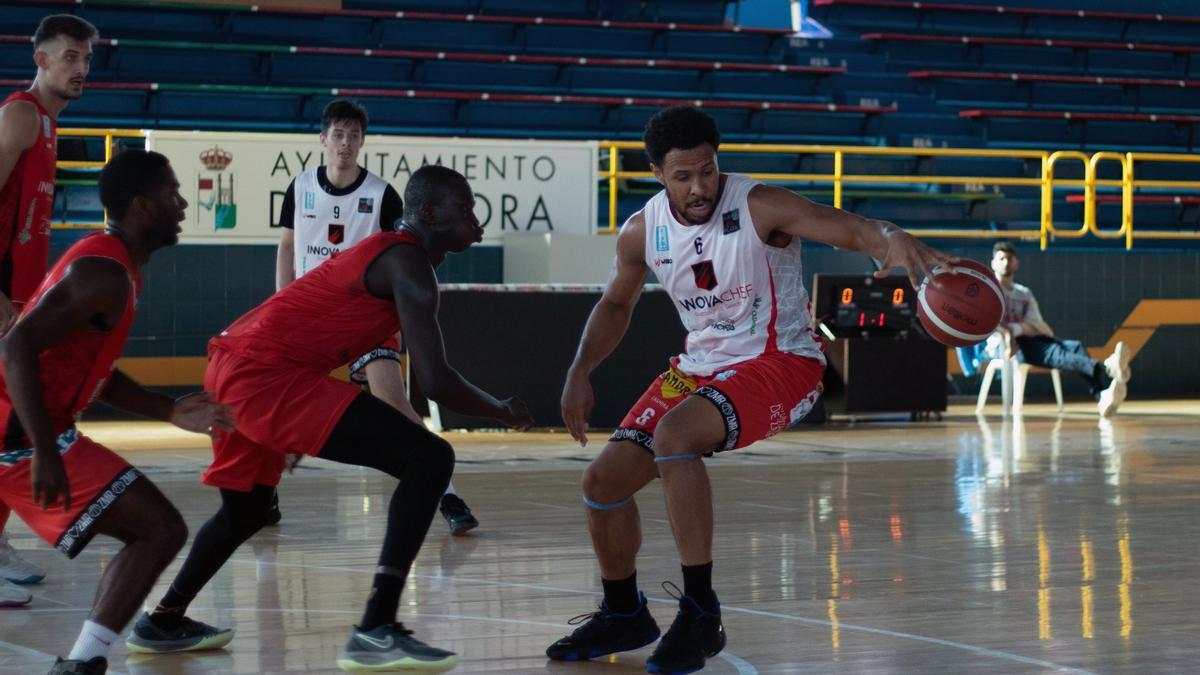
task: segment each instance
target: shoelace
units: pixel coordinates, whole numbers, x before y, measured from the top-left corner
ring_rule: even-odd
[[[403,623],[399,622],[393,622],[393,629],[402,637],[406,638],[412,636],[415,632],[412,630],[406,629]]]
[[[604,613],[603,605],[596,611],[583,614],[574,617],[568,620],[568,625],[579,625],[592,618],[600,618]]]
[[[665,593],[677,601],[682,599],[684,595],[682,590],[674,583],[670,581],[664,581],[661,585]]]

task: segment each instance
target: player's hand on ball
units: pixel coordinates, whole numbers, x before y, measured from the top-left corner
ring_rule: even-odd
[[[231,433],[235,427],[233,408],[212,400],[210,392],[195,392],[175,400],[169,422],[185,430],[208,435],[215,439],[222,433]]]
[[[586,430],[594,404],[594,396],[592,387],[588,378],[569,375],[561,399],[561,407],[562,417],[569,433],[582,446],[587,446]]]
[[[915,289],[920,287],[920,273],[929,278],[931,283],[938,285],[933,279],[933,267],[949,265],[959,259],[928,246],[913,236],[896,227],[885,234],[888,244],[886,255],[882,261],[882,268],[873,274],[877,278],[886,278],[894,268],[903,267],[907,272],[911,285]]]
[[[519,398],[515,397],[511,397],[502,401],[505,407],[506,415],[504,422],[513,429],[520,431],[526,430],[533,426],[534,421],[525,402]]]
[[[63,512],[69,512],[71,501],[68,480],[62,458],[57,449],[57,447],[45,452],[34,450],[31,460],[31,477],[33,502],[45,510],[53,506],[61,497]]]

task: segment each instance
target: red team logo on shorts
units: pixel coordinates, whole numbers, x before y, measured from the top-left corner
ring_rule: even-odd
[[[707,260],[692,265],[692,267],[697,287],[707,291],[713,290],[718,284],[713,264],[711,260]]]
[[[335,245],[343,243],[344,240],[345,226],[341,224],[328,224],[328,240],[330,243]]]

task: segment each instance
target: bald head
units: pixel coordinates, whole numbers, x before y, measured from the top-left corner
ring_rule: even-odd
[[[471,197],[471,192],[465,177],[455,170],[437,165],[427,165],[416,171],[408,181],[404,194],[405,218],[412,220],[423,220],[429,211],[453,201],[462,201]]]
[[[404,196],[404,221],[406,226],[429,232],[439,250],[455,252],[462,251],[482,238],[482,229],[474,213],[475,200],[473,191],[463,175],[452,169],[437,165],[427,165],[416,171],[408,181]]]

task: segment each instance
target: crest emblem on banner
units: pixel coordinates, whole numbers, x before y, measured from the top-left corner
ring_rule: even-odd
[[[226,171],[233,160],[233,154],[217,146],[213,147],[200,153],[199,158],[204,168],[198,173],[197,194],[196,204],[201,208],[196,210],[197,218],[206,218],[205,212],[212,212],[212,226],[214,230],[229,229],[236,227],[237,221],[237,210],[234,198],[234,174]]]

